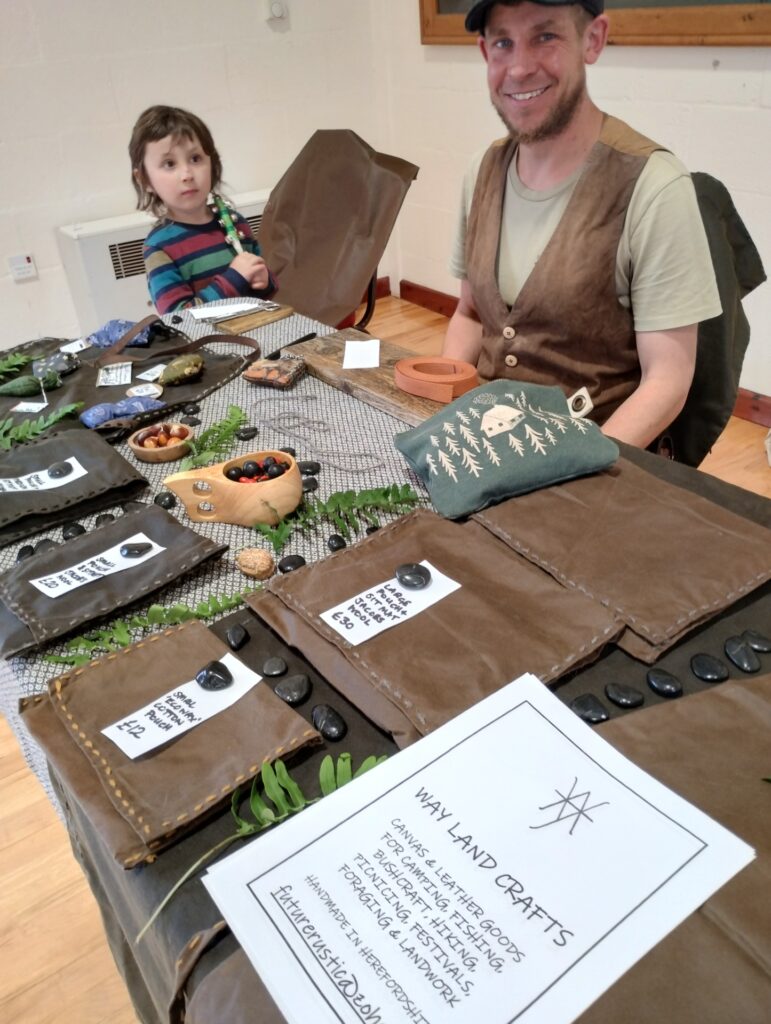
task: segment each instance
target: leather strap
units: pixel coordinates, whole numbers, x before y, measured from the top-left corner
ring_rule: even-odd
[[[407,393],[444,403],[449,402],[477,386],[479,382],[476,368],[472,364],[446,357],[429,357],[423,356],[399,360],[394,366],[394,378],[396,386]]]
[[[247,337],[243,336],[224,334],[213,334],[194,341],[187,340],[183,343],[163,347],[162,351],[156,350],[150,353],[143,353],[135,358],[131,358],[131,362],[140,363],[152,360],[156,362],[161,358],[194,352],[205,346],[218,343],[241,344],[255,350],[247,356],[247,365],[260,356],[261,350],[259,343]],[[142,324],[137,324],[132,330],[98,358],[93,365],[99,367],[122,361],[120,355],[123,347],[141,328]],[[158,318],[151,318],[154,322]]]

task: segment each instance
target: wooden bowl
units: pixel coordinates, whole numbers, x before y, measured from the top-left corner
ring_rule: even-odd
[[[185,424],[170,422],[143,427],[132,434],[128,439],[129,448],[140,461],[151,463],[164,463],[178,460],[187,455],[190,449],[188,441],[194,437],[194,430]],[[149,432],[159,432],[165,426],[186,431],[186,438],[179,443],[168,446],[153,448],[146,448],[136,440]]]
[[[302,498],[302,479],[295,459],[286,453],[275,450],[265,450],[244,454],[217,464],[174,474],[165,478],[164,485],[176,494],[184,504],[189,518],[197,522],[222,522],[250,527],[258,523],[275,525],[298,506]],[[290,465],[282,476],[255,483],[243,483],[229,480],[225,474],[227,470],[251,460],[261,461],[269,456]]]

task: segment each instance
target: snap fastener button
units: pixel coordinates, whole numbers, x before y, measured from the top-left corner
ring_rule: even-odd
[[[507,339],[511,339],[515,337],[516,331],[514,327],[510,326],[506,326],[503,330],[503,336]]]
[[[505,358],[505,364],[509,367],[516,367],[518,363],[518,359],[516,355],[512,354],[508,354]]]

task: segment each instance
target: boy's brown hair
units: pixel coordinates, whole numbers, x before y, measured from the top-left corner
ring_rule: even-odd
[[[173,141],[183,138],[197,138],[204,152],[211,160],[211,187],[213,191],[221,184],[222,170],[221,160],[209,130],[202,120],[190,112],[180,108],[161,105],[156,105],[145,110],[138,119],[133,129],[128,148],[132,170],[132,184],[137,195],[137,209],[150,212],[159,218],[165,212],[163,204],[155,193],[148,190],[144,166],[144,157],[147,144],[171,136]]]

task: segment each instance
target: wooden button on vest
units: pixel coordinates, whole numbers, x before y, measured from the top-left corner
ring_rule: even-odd
[[[515,367],[518,363],[518,359],[516,355],[512,354],[505,355],[505,364],[509,367]]]
[[[515,337],[516,331],[514,327],[508,325],[503,328],[502,332],[505,339],[511,339]]]

